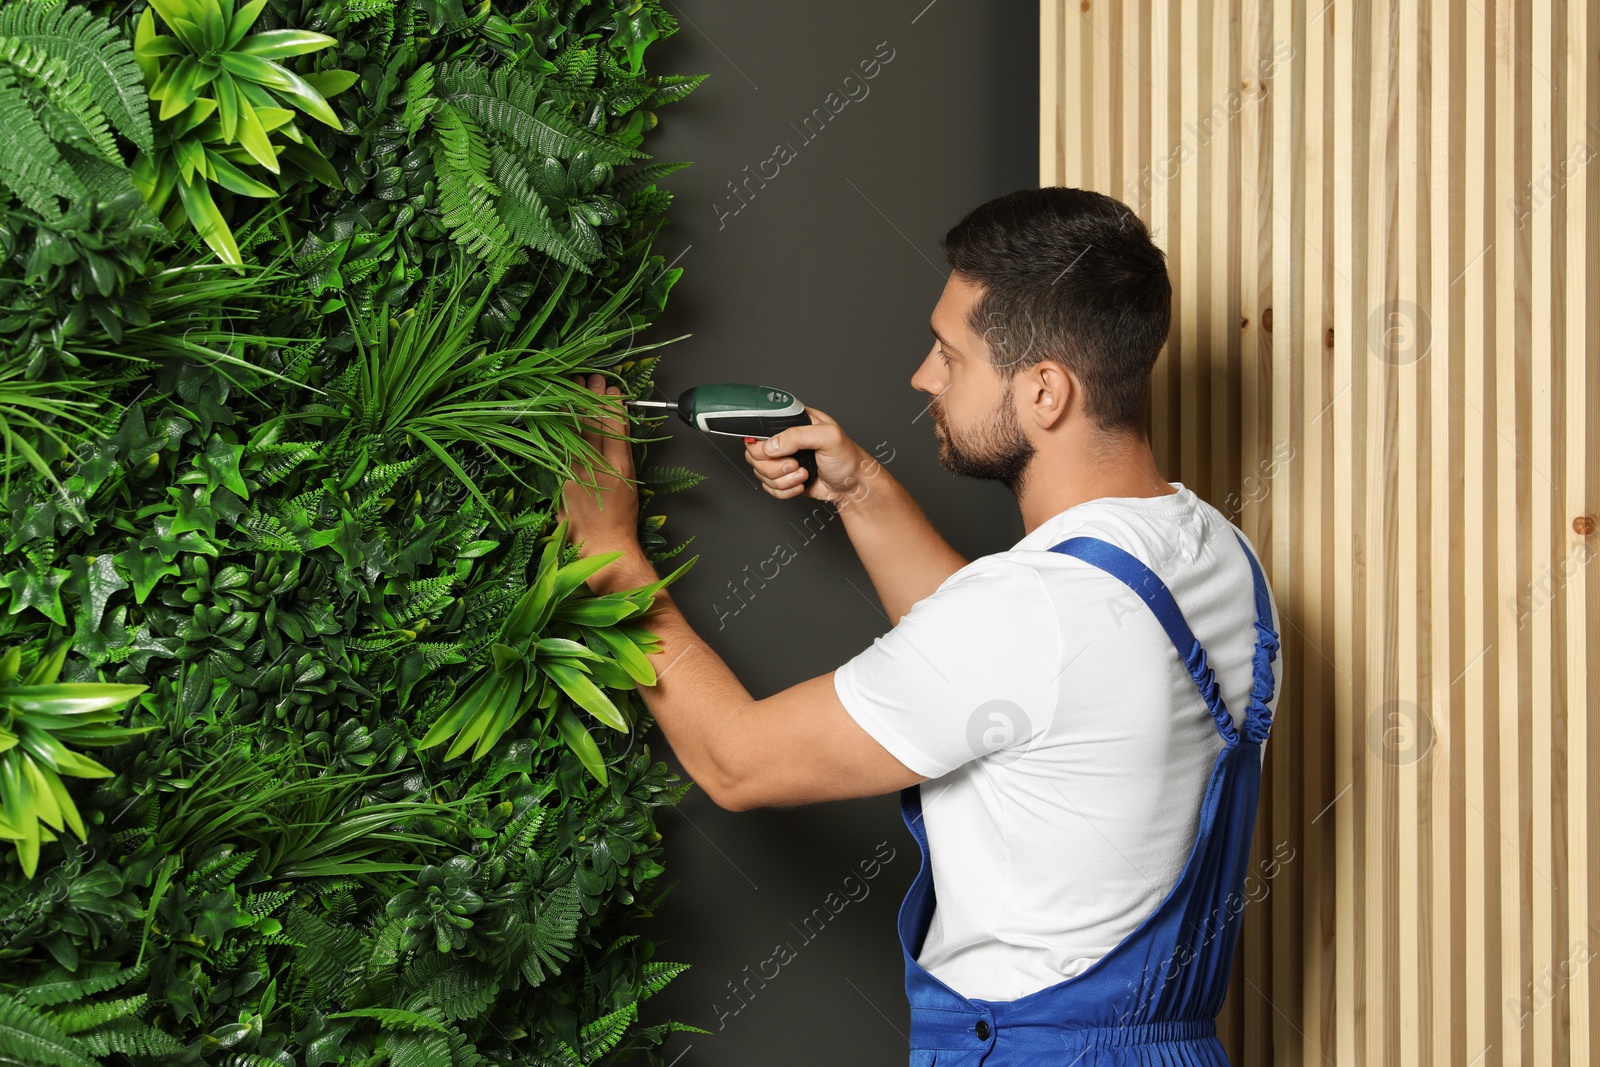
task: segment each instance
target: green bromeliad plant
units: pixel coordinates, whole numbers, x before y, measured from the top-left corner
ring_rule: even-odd
[[[701,78],[648,74],[643,55],[677,24],[651,0],[484,0],[158,0],[142,3],[7,0],[0,8],[0,531],[6,553],[0,643],[0,1059],[24,1064],[600,1064],[649,1057],[680,1022],[643,1023],[640,1006],[687,966],[654,960],[636,925],[666,897],[655,813],[687,790],[644,746],[652,596],[695,562],[644,588],[596,597],[584,582],[610,555],[582,557],[553,512],[574,461],[599,462],[580,427],[604,403],[571,376],[603,372],[633,395],[649,392],[661,342],[637,343],[679,277],[651,247],[672,198],[655,184],[682,164],[650,162],[642,146],[658,107],[690,92]],[[643,547],[658,563],[676,555],[652,499],[696,484],[697,473],[640,463]]]
[[[336,43],[332,36],[305,30],[283,29],[252,32],[268,0],[250,0],[235,10],[234,0],[152,0],[138,20],[134,52],[148,86],[148,96],[159,103],[154,150],[140,155],[133,168],[134,179],[151,207],[161,212],[176,188],[184,215],[224,263],[243,263],[231,230],[209,191],[213,183],[242,196],[273,199],[278,191],[247,172],[257,166],[277,176],[286,161],[313,178],[336,186],[339,175],[296,123],[297,111],[339,131],[341,125],[326,99],[352,86],[359,75],[342,69],[299,75],[278,60],[320,51]],[[156,13],[169,32],[160,33]]]

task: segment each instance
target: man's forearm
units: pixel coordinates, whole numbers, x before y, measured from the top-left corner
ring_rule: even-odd
[[[916,602],[931,594],[951,575],[968,563],[934,528],[908,491],[877,461],[864,461],[856,490],[836,505],[849,537],[873,583],[891,623],[896,623]]]
[[[638,690],[686,773],[720,804],[727,796],[727,788],[733,784],[731,769],[724,766],[717,748],[717,740],[729,738],[736,724],[735,717],[754,702],[752,696],[716,653],[695,632],[665,588],[655,594],[654,606],[649,613],[629,620],[658,635],[662,649],[648,657],[657,675],[656,685],[639,685]],[[598,594],[638,588],[659,580],[653,565],[635,548],[594,575],[588,585]]]

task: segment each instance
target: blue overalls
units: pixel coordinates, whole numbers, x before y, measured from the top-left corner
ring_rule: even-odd
[[[921,865],[898,914],[911,1016],[911,1067],[1071,1067],[1075,1065],[1227,1065],[1214,1023],[1226,993],[1244,902],[1242,894],[1257,809],[1261,771],[1261,745],[1269,733],[1275,679],[1271,669],[1279,645],[1265,579],[1253,553],[1236,533],[1253,571],[1257,632],[1250,706],[1240,729],[1236,729],[1200,646],[1163,582],[1134,556],[1100,538],[1074,536],[1050,548],[1103,569],[1133,589],[1154,612],[1191,673],[1224,742],[1204,793],[1195,845],[1173,890],[1131,934],[1082,973],[1012,1001],[966,999],[916,962],[935,904],[919,784],[900,791],[902,814],[921,851]]]

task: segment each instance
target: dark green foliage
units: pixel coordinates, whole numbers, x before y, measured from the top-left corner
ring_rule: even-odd
[[[7,442],[0,502],[0,672],[21,685],[59,665],[60,679],[127,705],[58,735],[70,751],[89,744],[105,777],[55,750],[0,762],[0,1060],[29,1064],[596,1064],[647,1056],[682,1022],[642,1024],[639,1007],[687,965],[658,962],[633,927],[665,897],[656,811],[687,791],[639,739],[651,722],[636,694],[649,627],[581,586],[584,567],[552,512],[571,463],[596,458],[577,425],[601,405],[571,374],[604,372],[631,394],[649,393],[660,344],[637,344],[678,277],[651,248],[671,196],[654,184],[681,165],[651,163],[641,146],[656,107],[684,96],[700,78],[648,76],[643,51],[677,25],[655,2],[564,0],[505,6],[430,0],[163,0],[152,20],[143,5],[15,0],[0,7],[0,136],[14,139],[0,170],[0,436]],[[203,101],[173,64],[204,41],[212,10],[317,92],[337,121],[294,125],[257,97],[284,166],[264,195],[203,158],[251,166]],[[455,754],[421,742],[475,681],[512,668],[508,653],[538,658],[545,685]],[[652,497],[692,487],[699,474],[647,465],[637,437],[644,550],[658,562],[676,556]],[[44,722],[12,685],[1,725],[38,736]],[[199,149],[164,200],[161,167]],[[4,769],[33,761],[38,781],[20,792]],[[141,23],[170,42],[132,52]],[[178,200],[206,189],[216,218]],[[286,81],[306,115],[317,103]]]

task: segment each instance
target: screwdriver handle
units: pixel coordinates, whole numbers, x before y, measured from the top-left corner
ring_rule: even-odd
[[[808,415],[803,411],[796,414],[770,417],[766,420],[771,429],[769,436],[776,436],[778,432],[791,426],[810,425],[811,421]],[[800,449],[793,453],[796,460],[808,473],[807,486],[815,481],[818,475],[814,449]]]

